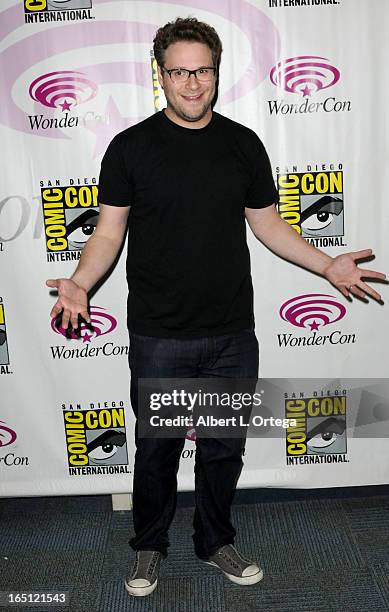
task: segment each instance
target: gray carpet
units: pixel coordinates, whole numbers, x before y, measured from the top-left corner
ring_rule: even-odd
[[[0,607],[0,611],[15,610],[90,612],[246,612],[253,611],[270,612],[389,611],[389,487],[370,487],[353,489],[288,492],[266,491],[238,492],[233,511],[233,520],[238,532],[237,544],[246,555],[259,561],[264,570],[265,578],[255,586],[241,587],[229,582],[217,570],[200,562],[193,553],[191,535],[192,508],[188,504],[192,498],[182,495],[170,533],[171,545],[168,559],[163,562],[158,589],[146,599],[129,597],[123,586],[123,578],[131,564],[128,543],[131,520],[131,512],[111,512],[110,496],[46,498],[0,499],[0,591],[64,590],[71,592],[70,608],[49,606],[19,607]]]

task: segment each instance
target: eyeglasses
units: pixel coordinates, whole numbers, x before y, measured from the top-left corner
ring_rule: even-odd
[[[201,67],[195,70],[190,70],[182,68],[178,68],[169,70],[162,68],[164,72],[166,72],[174,83],[181,83],[187,81],[193,73],[198,81],[203,82],[211,81],[214,77],[216,73],[216,67]]]

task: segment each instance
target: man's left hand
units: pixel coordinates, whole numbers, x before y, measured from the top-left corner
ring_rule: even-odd
[[[387,276],[383,273],[359,268],[356,261],[370,257],[373,255],[371,248],[359,251],[343,254],[333,258],[331,262],[324,270],[323,276],[337,288],[347,298],[351,294],[365,299],[367,294],[381,302],[381,295],[361,279],[363,278],[385,280]]]

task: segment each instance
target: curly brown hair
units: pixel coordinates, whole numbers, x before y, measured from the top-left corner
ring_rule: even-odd
[[[210,48],[212,55],[212,59],[215,67],[219,67],[222,50],[222,46],[221,41],[215,29],[211,26],[192,17],[186,18],[178,18],[174,21],[168,23],[157,30],[153,43],[153,48],[154,56],[159,66],[163,67],[165,59],[165,50],[173,43],[184,41],[192,41],[206,44]]]

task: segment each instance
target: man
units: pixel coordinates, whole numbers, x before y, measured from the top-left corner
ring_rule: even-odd
[[[312,247],[278,216],[274,203],[277,197],[266,152],[260,140],[251,130],[212,111],[222,47],[214,28],[190,18],[169,23],[158,30],[154,42],[154,52],[158,65],[158,78],[167,98],[167,108],[119,134],[113,139],[103,159],[99,185],[100,217],[96,231],[87,243],[78,266],[71,279],[49,280],[46,285],[58,289],[59,297],[51,316],[62,314],[62,324],[78,328],[80,316],[88,322],[87,293],[112,265],[122,243],[130,214],[127,269],[129,285],[128,323],[130,335],[131,403],[136,416],[138,411],[138,382],[140,378],[199,377],[257,378],[258,370],[258,345],[255,337],[249,255],[246,239],[246,219],[257,238],[277,254],[324,276],[345,295],[381,297],[362,280],[362,276],[383,279],[385,274],[358,269],[355,260],[371,255],[370,249],[333,258]],[[197,439],[195,482],[194,546],[199,558],[221,569],[228,578],[239,585],[254,584],[262,578],[262,571],[255,562],[245,559],[234,546],[235,531],[230,520],[231,503],[242,466],[244,439],[221,439]],[[129,543],[137,552],[134,569],[126,581],[126,589],[133,595],[148,595],[156,587],[160,561],[167,553],[169,528],[176,505],[176,476],[184,439],[142,439],[136,431],[136,453],[134,473],[134,537]]]

